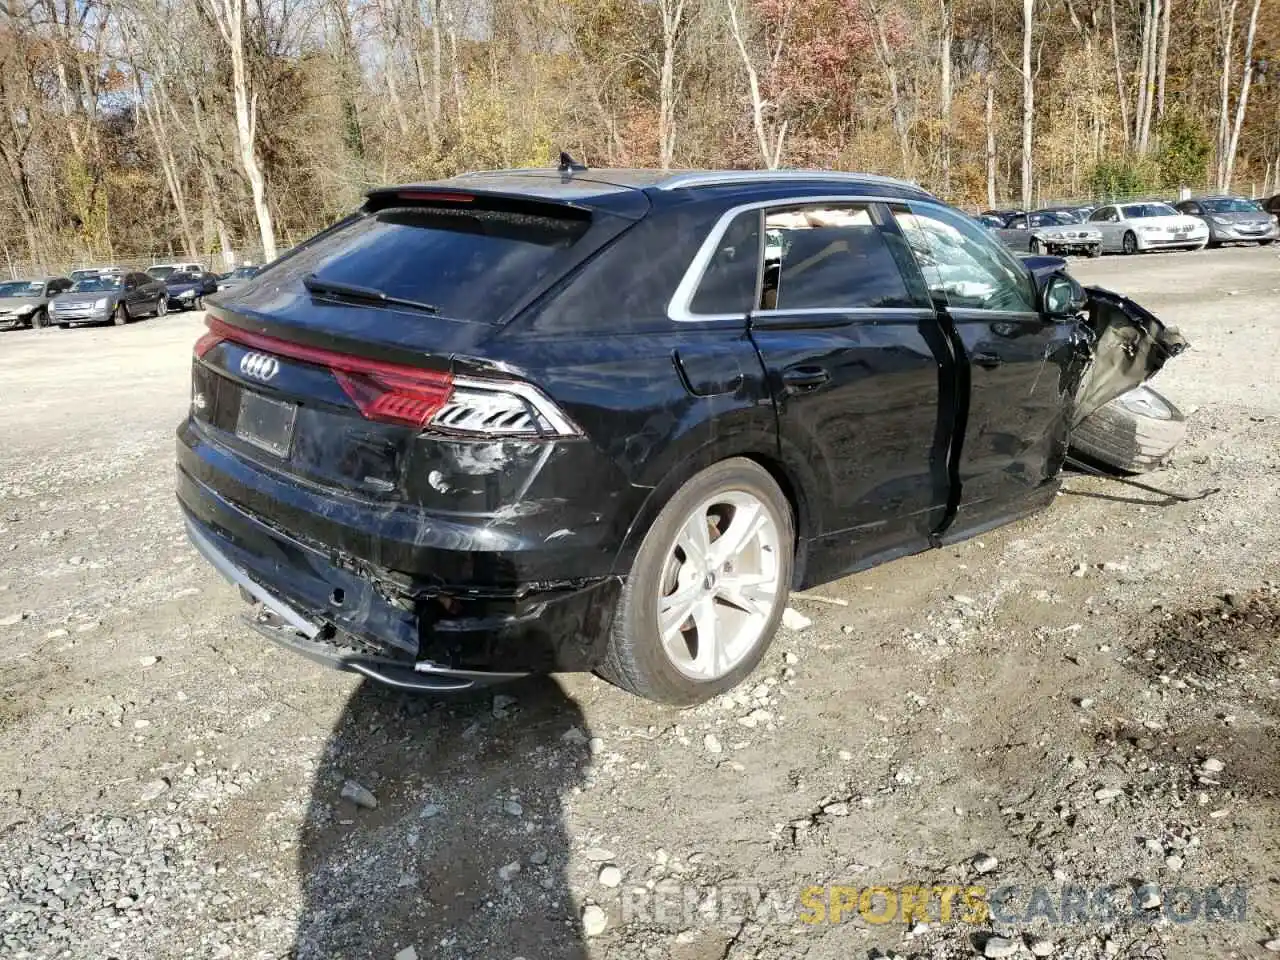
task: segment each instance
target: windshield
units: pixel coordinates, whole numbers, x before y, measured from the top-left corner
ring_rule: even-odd
[[[0,283],[0,298],[29,297],[37,297],[42,295],[44,288],[44,281],[14,281],[16,282]]]
[[[199,282],[200,278],[196,275],[188,272],[170,272],[164,279],[169,283],[192,283]]]
[[[146,272],[153,277],[161,279],[165,279],[175,272],[175,268],[171,266],[156,266],[148,269]]]
[[[1083,216],[1079,211],[1065,209],[1061,210],[1053,210],[1043,211],[1042,214],[1056,217],[1060,223],[1066,224],[1083,222]]]
[[[1226,198],[1222,199],[1211,199],[1198,201],[1206,211],[1213,213],[1257,213],[1261,210],[1254,202],[1241,198]]]
[[[257,267],[251,266],[244,266],[236,269],[231,275],[237,278],[250,278],[254,276],[257,271]]]
[[[108,276],[96,276],[78,280],[71,288],[71,292],[85,292],[112,291],[120,288],[121,282],[120,277]]]
[[[1062,226],[1074,222],[1074,221],[1055,213],[1045,212],[1030,215],[1028,219],[1031,226],[1035,227],[1052,226]]]
[[[1165,203],[1146,203],[1123,206],[1123,218],[1132,219],[1152,217],[1175,216],[1179,215],[1175,209]]]

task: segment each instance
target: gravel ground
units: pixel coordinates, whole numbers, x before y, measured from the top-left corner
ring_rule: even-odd
[[[1130,294],[1182,329],[1194,344],[1156,382],[1191,418],[1185,447],[1153,483],[1216,495],[1186,504],[1093,478],[1072,477],[1050,511],[967,543],[881,567],[792,600],[797,613],[754,676],[730,697],[683,712],[638,701],[587,675],[529,681],[478,699],[443,703],[385,693],[277,650],[238,624],[240,600],[184,542],[172,493],[173,431],[187,404],[189,351],[200,320],[190,313],[116,329],[0,333],[0,955],[18,958],[320,957],[423,958],[791,958],[1024,956],[1170,958],[1267,956],[1280,934],[1280,584],[1280,539],[1277,255],[1265,249],[1227,250],[1078,262],[1077,275]],[[886,921],[887,897],[864,889],[936,888],[927,919]],[[1008,906],[989,914],[944,891],[953,886],[1013,891]],[[1088,894],[1087,918],[1063,899],[1077,885]]]

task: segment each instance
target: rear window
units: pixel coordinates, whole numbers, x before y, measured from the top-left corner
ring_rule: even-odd
[[[386,208],[357,218],[317,242],[306,254],[318,279],[376,289],[387,295],[433,304],[444,317],[497,323],[504,311],[554,270],[557,255],[576,244],[590,227],[589,214],[566,206],[564,216],[508,210],[455,207],[412,206]]]

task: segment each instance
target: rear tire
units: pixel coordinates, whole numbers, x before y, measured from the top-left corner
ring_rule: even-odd
[[[638,696],[664,703],[687,705],[705,701],[737,685],[754,670],[772,641],[787,602],[794,563],[795,537],[791,506],[770,474],[751,460],[735,457],[715,464],[688,480],[662,509],[642,541],[617,603],[605,657],[597,670],[602,677]],[[722,535],[729,541],[718,551],[716,545]],[[703,623],[712,625],[703,643]],[[664,611],[667,625],[665,642],[662,626]],[[731,603],[727,595],[746,599]]]
[[[1177,407],[1149,386],[1142,385],[1101,407],[1074,428],[1070,440],[1072,450],[1084,458],[1125,473],[1140,473],[1156,469],[1165,463],[1178,443],[1184,438],[1186,429],[1185,417]]]

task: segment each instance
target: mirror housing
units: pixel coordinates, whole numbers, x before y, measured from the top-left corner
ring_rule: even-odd
[[[1084,310],[1088,301],[1088,296],[1081,284],[1065,272],[1057,271],[1042,278],[1039,291],[1041,311],[1047,316],[1055,318],[1074,317]]]

